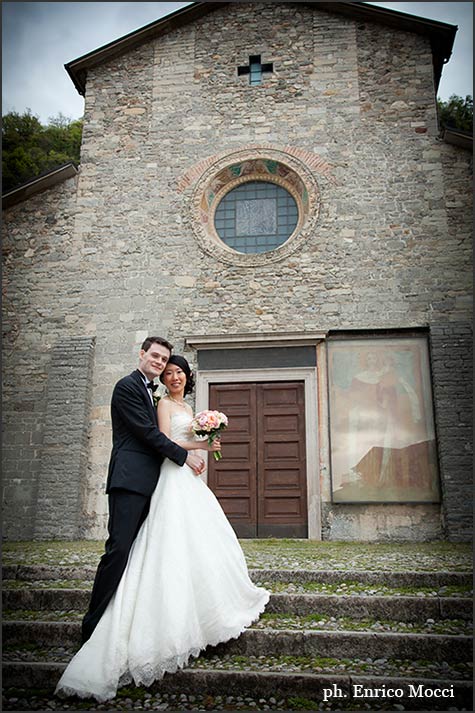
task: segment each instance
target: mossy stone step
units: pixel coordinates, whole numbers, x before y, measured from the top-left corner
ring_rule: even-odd
[[[301,582],[279,581],[265,581],[257,580],[256,584],[264,587],[274,594],[289,595],[324,595],[353,596],[406,597],[420,598],[453,597],[472,599],[473,595],[473,587],[469,585],[452,584],[438,587],[424,585],[414,586],[402,585],[397,587],[384,584],[380,582],[376,584],[359,582],[348,579],[333,583],[312,581]],[[4,590],[52,589],[73,590],[88,592],[92,591],[92,581],[72,579],[67,580],[55,579],[37,580],[15,579],[3,579],[2,586]]]
[[[251,655],[268,655],[277,651],[290,654],[357,657],[362,656],[376,657],[391,656],[402,658],[422,658],[439,661],[467,661],[472,659],[472,637],[462,635],[410,634],[406,633],[335,631],[296,631],[268,629],[262,630],[248,629],[239,638],[214,647],[218,655],[225,653]],[[34,642],[39,645],[74,645],[80,641],[80,622],[5,621],[3,626],[4,644]]]
[[[472,631],[471,622],[461,619],[429,619],[416,622],[406,622],[396,619],[378,618],[374,616],[351,618],[347,616],[330,616],[326,614],[313,613],[301,615],[293,611],[271,612],[267,611],[248,628],[263,630],[272,629],[298,631],[350,631],[389,632],[417,634],[470,635]],[[56,610],[8,609],[3,609],[3,622],[11,621],[68,622],[81,622],[84,614],[83,610],[67,609]]]
[[[302,655],[270,654],[265,656],[234,654],[225,653],[220,656],[205,651],[197,658],[189,661],[187,668],[207,668],[215,670],[240,670],[276,672],[280,671],[297,673],[302,672],[384,676],[411,676],[459,680],[472,680],[473,667],[471,662],[455,662],[451,663],[421,659],[405,659],[389,657],[374,658],[364,657],[340,657],[315,655],[307,656]],[[68,663],[79,648],[79,643],[75,646],[37,646],[33,644],[4,645],[3,652],[5,662],[54,663]]]
[[[317,710],[325,700],[336,699],[330,694],[335,693],[342,704],[360,702],[369,700],[358,696],[363,691],[389,690],[393,693],[384,699],[404,705],[407,710],[447,710],[449,706],[470,710],[472,695],[471,682],[440,679],[391,677],[357,676],[330,674],[243,671],[221,671],[209,669],[187,668],[163,679],[146,690],[151,692],[201,694],[205,691],[209,695],[266,697],[275,696],[277,690],[279,698],[301,697],[315,702]],[[64,664],[31,664],[9,663],[4,666],[4,679],[7,687],[28,688],[44,688],[52,693],[56,682],[64,669]],[[369,707],[374,710],[381,710],[381,697],[376,697],[376,708]],[[104,709],[113,711],[113,700]],[[349,710],[354,709],[350,704]]]
[[[390,586],[426,586],[436,590],[444,586],[472,586],[472,574],[468,571],[412,571],[374,570],[369,571],[357,570],[328,570],[306,569],[296,570],[274,569],[250,569],[249,574],[254,582],[325,582],[330,584],[345,581],[350,581],[368,584],[376,584],[380,583]],[[97,567],[79,565],[13,565],[3,565],[2,574],[3,580],[15,579],[28,581],[41,580],[74,580],[93,581]]]
[[[287,594],[273,594],[265,611],[273,613],[290,612],[302,616],[317,613],[321,615],[360,618],[372,617],[411,622],[443,618],[471,620],[472,615],[472,603],[469,598],[455,597],[381,597],[377,596],[302,594],[295,595]],[[86,610],[89,602],[90,595],[88,591],[73,589],[30,589],[5,589],[2,593],[3,608],[9,610],[19,609],[26,610]]]

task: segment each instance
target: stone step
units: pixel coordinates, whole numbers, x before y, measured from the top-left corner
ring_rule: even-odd
[[[344,581],[358,582],[364,584],[377,584],[382,583],[388,586],[399,587],[404,586],[419,587],[428,587],[436,591],[445,586],[460,586],[471,587],[473,582],[471,572],[453,571],[394,571],[376,570],[372,571],[352,570],[306,570],[250,569],[249,573],[253,582],[292,582],[296,583],[315,582],[332,584]],[[2,570],[2,579],[31,581],[42,580],[58,580],[65,581],[70,580],[93,581],[96,570],[96,566],[22,565],[3,565]]]
[[[272,594],[265,612],[274,613],[282,613],[291,612],[298,615],[303,616],[315,613],[328,616],[341,617],[385,619],[408,622],[423,621],[430,619],[456,619],[471,620],[473,613],[472,600],[464,597],[440,597],[430,598],[406,597],[342,595],[294,595]]]
[[[276,570],[270,569],[268,570],[249,570],[250,577],[256,582],[294,582],[298,583],[317,582],[332,584],[351,581],[367,585],[374,584],[382,584],[392,587],[402,587],[406,586],[415,587],[427,587],[433,590],[437,590],[445,586],[460,586],[473,587],[473,577],[471,572],[453,571],[416,571],[370,570]]]
[[[315,655],[309,656],[298,655],[294,656],[279,653],[263,656],[232,654],[225,653],[219,656],[205,649],[198,658],[192,658],[186,668],[206,668],[224,670],[240,670],[276,672],[309,673],[385,676],[417,676],[425,678],[433,678],[461,680],[472,680],[473,670],[472,662],[462,662],[430,661],[423,659],[406,659],[391,657],[372,658],[368,657],[338,658]],[[58,645],[36,646],[30,643],[3,646],[3,656],[5,662],[56,663],[68,663],[79,648],[79,644],[71,646]]]
[[[437,589],[426,586],[411,586],[391,587],[381,583],[375,584],[368,584],[349,581],[343,581],[331,584],[323,582],[310,581],[297,583],[293,582],[264,582],[258,581],[259,585],[264,587],[274,594],[294,596],[299,595],[332,595],[358,597],[373,597],[396,598],[409,597],[417,599],[426,598],[432,599],[441,598],[448,598],[473,599],[473,590],[470,586],[462,585],[445,585]],[[2,585],[4,590],[8,591],[19,590],[47,590],[51,589],[66,590],[76,590],[82,592],[91,592],[93,582],[85,580],[34,580],[4,579]]]
[[[344,616],[330,616],[321,613],[304,615],[297,615],[289,612],[277,613],[266,612],[251,628],[262,630],[270,629],[298,631],[364,631],[376,633],[385,632],[417,634],[458,635],[472,635],[472,622],[459,619],[430,619],[414,622],[404,622],[397,619],[377,618],[373,616],[359,618]]]
[[[277,696],[284,699],[295,697],[315,703],[315,710],[327,699],[327,704],[341,701],[341,709],[354,710],[355,703],[374,710],[382,710],[381,703],[386,710],[388,702],[396,702],[409,710],[447,710],[454,707],[461,709],[470,710],[472,698],[472,683],[465,681],[415,677],[363,676],[313,673],[263,672],[232,670],[223,671],[210,669],[186,668],[154,684],[146,691],[172,694],[186,692],[190,694],[202,694],[204,690],[208,696],[248,696],[259,698]],[[5,688],[43,689],[51,695],[65,665],[60,663],[28,663],[8,662],[3,667]],[[114,700],[103,706],[103,710],[114,710]],[[371,707],[371,697],[376,698],[376,708]],[[373,694],[378,691],[385,693],[384,697]]]
[[[339,612],[335,611],[336,616],[314,612],[301,614],[286,610],[272,613],[267,606],[266,612],[249,628],[264,630],[270,629],[300,631],[353,631],[388,632],[418,634],[461,635],[471,635],[473,622],[458,618],[435,619],[431,618],[412,621],[371,616],[361,617],[338,616]],[[44,610],[22,609],[11,609],[3,608],[3,622],[11,621],[64,622],[81,622],[85,611],[72,608],[59,610],[51,609]]]
[[[303,616],[316,613],[329,616],[361,618],[385,619],[410,622],[432,619],[459,619],[470,620],[473,613],[471,599],[460,597],[405,597],[342,595],[299,594],[272,594],[265,612],[278,613],[291,613]],[[86,610],[89,602],[90,592],[86,590],[74,589],[7,589],[2,592],[3,610]]]
[[[346,631],[308,631],[276,630],[268,628],[263,630],[253,629],[247,630],[238,638],[206,650],[215,654],[270,655],[276,651],[291,655],[307,655],[360,657],[366,656],[379,658],[389,656],[401,658],[423,658],[435,661],[469,661],[472,657],[472,637],[464,635],[414,634],[409,633]],[[7,645],[32,642],[37,646],[56,645],[77,645],[80,641],[80,622],[5,621],[3,625],[3,642]]]

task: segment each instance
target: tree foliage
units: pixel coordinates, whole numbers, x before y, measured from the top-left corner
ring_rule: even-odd
[[[22,114],[11,112],[2,117],[2,192],[7,192],[30,180],[69,162],[79,164],[82,133],[82,120],[72,120],[60,114],[56,117],[50,117],[46,126],[42,125],[37,116],[32,115],[29,109]]]
[[[445,102],[438,100],[437,104],[438,106],[439,126],[441,130],[446,129],[454,129],[470,133],[473,133],[473,101],[472,96],[468,95],[464,99],[458,95],[453,95]]]

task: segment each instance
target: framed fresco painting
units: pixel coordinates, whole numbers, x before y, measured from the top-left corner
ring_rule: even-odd
[[[328,341],[328,372],[332,501],[344,503],[379,503],[440,502],[440,494],[428,347],[426,337],[411,337],[369,338],[342,338]]]

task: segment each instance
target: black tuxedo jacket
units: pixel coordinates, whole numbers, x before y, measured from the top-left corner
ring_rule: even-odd
[[[131,374],[121,379],[114,388],[111,403],[113,446],[109,465],[106,494],[116,487],[140,493],[147,496],[152,494],[158,481],[161,464],[165,456],[179,465],[183,465],[188,455],[187,451],[170,440],[159,430],[156,410],[151,401],[140,372],[136,370]]]

